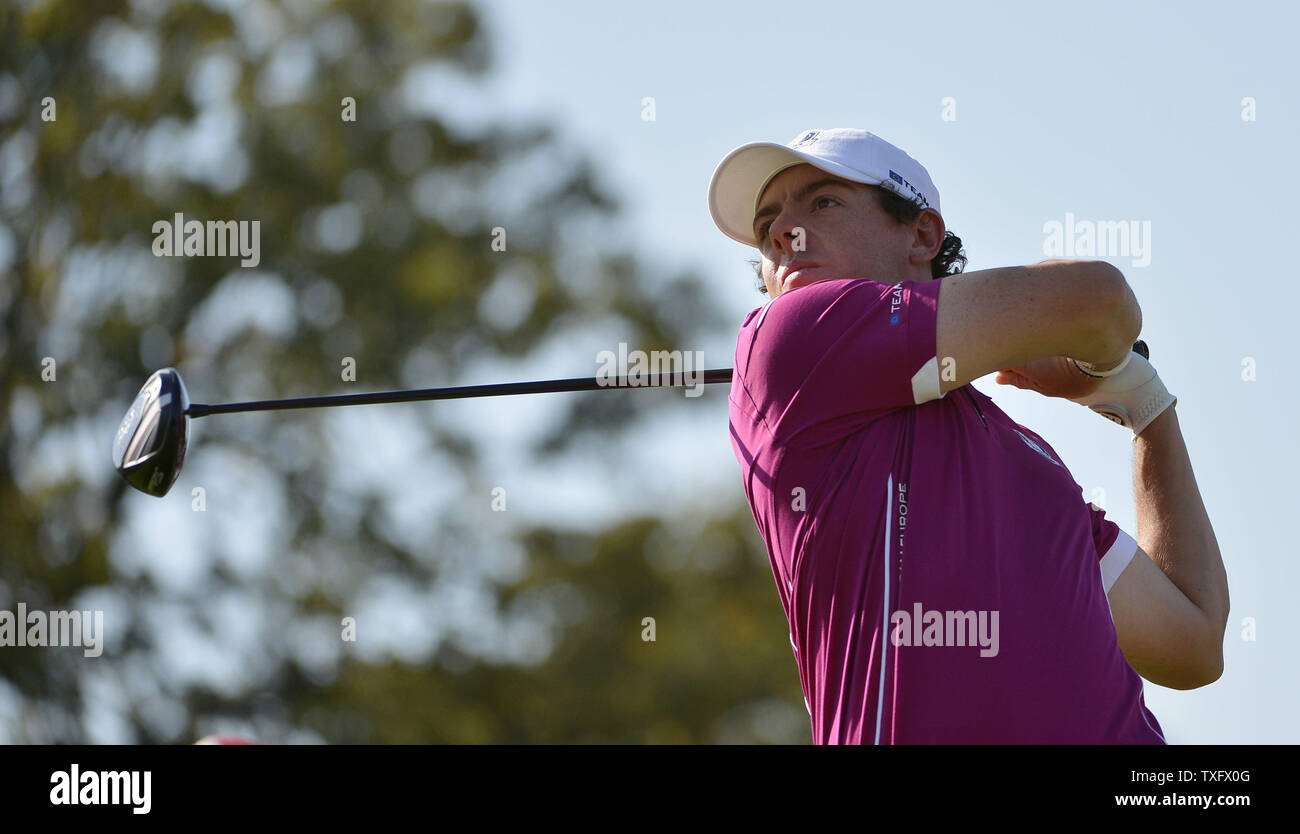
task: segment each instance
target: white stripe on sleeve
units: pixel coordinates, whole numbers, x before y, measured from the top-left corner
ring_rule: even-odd
[[[911,380],[914,403],[919,405],[934,399],[941,398],[944,394],[941,389],[941,382],[937,357],[931,357],[913,376]]]
[[[1131,561],[1138,549],[1136,540],[1121,528],[1115,541],[1099,563],[1104,590],[1108,593],[1121,574]]]

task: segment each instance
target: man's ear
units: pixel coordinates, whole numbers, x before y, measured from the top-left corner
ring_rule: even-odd
[[[913,240],[912,251],[910,257],[913,262],[920,263],[929,263],[940,253],[946,234],[946,226],[941,216],[936,212],[927,209],[922,211],[912,222]]]

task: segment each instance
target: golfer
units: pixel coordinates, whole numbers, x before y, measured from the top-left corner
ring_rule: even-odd
[[[1142,321],[1136,298],[1119,270],[1101,261],[1058,261],[965,273],[961,240],[946,230],[938,192],[924,166],[898,148],[863,129],[804,131],[787,144],[744,144],[723,159],[709,184],[709,209],[724,234],[759,250],[758,270],[768,302],[748,315],[739,331],[729,409],[731,438],[754,519],[766,544],[817,743],[1165,743],[1161,725],[1144,703],[1141,677],[1166,687],[1189,690],[1218,680],[1230,597],[1221,556],[1195,480],[1170,395],[1147,359],[1132,349]],[[997,370],[996,381],[1083,404],[1132,431],[1136,455],[1137,539],[1085,501],[1065,462],[1041,436],[1011,418],[968,383]]]

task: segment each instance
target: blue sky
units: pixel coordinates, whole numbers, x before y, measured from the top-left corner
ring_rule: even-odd
[[[1294,368],[1288,337],[1299,294],[1286,268],[1298,174],[1292,147],[1299,127],[1294,93],[1300,84],[1291,38],[1300,16],[1279,4],[1095,3],[1082,7],[1037,4],[688,3],[676,1],[614,6],[593,2],[534,3],[493,0],[482,4],[495,37],[496,75],[472,100],[451,82],[430,93],[466,125],[487,115],[553,119],[565,140],[597,157],[608,185],[624,199],[626,240],[664,272],[690,268],[705,273],[735,325],[764,299],[754,289],[748,249],[717,232],[706,209],[705,190],[714,166],[735,146],[755,140],[787,141],[804,128],[859,127],[878,133],[925,163],[939,189],[948,226],[966,241],[970,270],[1043,261],[1046,223],[1086,220],[1150,223],[1150,262],[1122,253],[1103,255],[1123,270],[1144,311],[1143,335],[1170,390],[1228,572],[1232,602],[1223,679],[1208,688],[1182,693],[1147,684],[1147,702],[1175,743],[1300,742],[1296,635],[1300,622],[1290,595],[1300,575],[1283,523],[1295,502],[1288,475],[1296,465]],[[1079,406],[996,385],[990,376],[975,383],[1016,420],[1037,430],[1058,450],[1083,488],[1122,528],[1135,533],[1130,435]],[[664,501],[700,505],[740,498],[738,471],[725,437],[725,395],[702,399],[663,433],[686,439],[689,450],[653,463],[643,488]],[[730,366],[734,329],[701,346],[711,367]],[[645,97],[654,97],[655,121],[641,119]],[[1246,618],[1255,622],[1255,640],[1242,639]]]

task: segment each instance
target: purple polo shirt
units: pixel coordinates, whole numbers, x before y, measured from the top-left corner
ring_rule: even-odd
[[[1159,723],[1143,703],[1142,681],[1120,652],[1106,592],[1135,553],[1138,544],[1095,506],[1082,501],[1081,488],[1050,445],[968,384],[942,395],[935,339],[940,280],[884,284],[864,279],[826,280],[787,292],[748,315],[739,333],[730,398],[730,429],[749,504],[768,551],[817,743],[1165,743]]]

